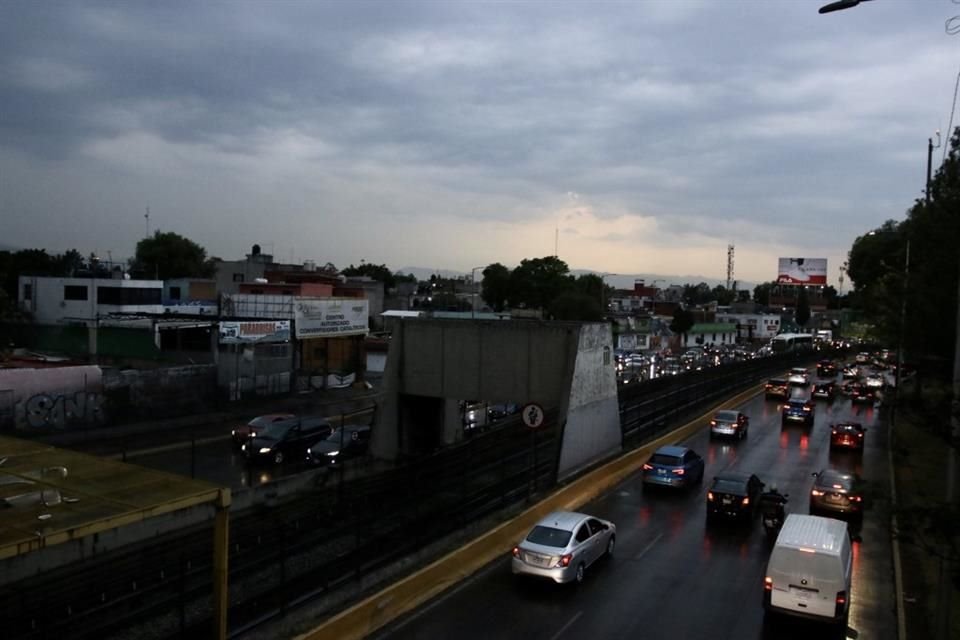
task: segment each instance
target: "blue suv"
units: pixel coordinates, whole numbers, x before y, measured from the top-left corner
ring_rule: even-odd
[[[705,464],[703,458],[691,449],[681,446],[666,446],[658,448],[642,468],[642,482],[645,489],[650,486],[659,486],[677,488],[682,488],[702,482],[705,468]]]
[[[808,427],[812,426],[814,422],[814,417],[815,405],[809,400],[802,398],[792,398],[785,403],[782,408],[782,424],[785,425],[792,422],[799,422]]]

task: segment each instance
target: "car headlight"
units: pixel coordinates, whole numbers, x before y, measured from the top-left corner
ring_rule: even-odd
[[[306,452],[306,455],[309,457],[313,456],[312,455],[312,448],[308,448]]]
[[[267,447],[262,447],[258,450],[260,454],[267,454],[271,452],[271,448]]]
[[[243,444],[241,447],[241,449],[242,451],[246,451],[247,447],[247,444]]]
[[[326,453],[327,456],[337,456],[339,453],[338,449],[334,451],[331,451]]]
[[[236,430],[232,430],[231,433],[232,436],[236,436]]]

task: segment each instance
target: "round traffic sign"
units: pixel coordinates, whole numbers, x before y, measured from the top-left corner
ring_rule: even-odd
[[[544,418],[544,410],[538,403],[529,403],[524,406],[521,412],[523,421],[525,425],[531,428],[537,428],[543,424]]]

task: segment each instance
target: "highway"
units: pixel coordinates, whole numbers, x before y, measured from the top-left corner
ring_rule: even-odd
[[[890,640],[896,639],[895,603],[889,522],[889,476],[885,430],[876,426],[876,409],[851,405],[849,400],[839,395],[833,404],[818,399],[815,424],[809,434],[800,426],[781,427],[778,403],[758,395],[739,407],[752,418],[748,436],[742,443],[710,441],[706,427],[684,443],[705,456],[707,467],[704,484],[684,493],[644,492],[637,473],[610,492],[579,510],[614,521],[618,528],[617,553],[593,566],[582,586],[560,585],[511,576],[508,554],[430,603],[381,630],[374,638],[395,640],[449,638],[504,638],[558,640],[565,638],[635,638],[668,637],[690,640],[812,638],[829,637],[822,626],[791,620],[765,627],[761,602],[763,577],[770,546],[758,518],[748,527],[731,525],[705,526],[706,490],[714,474],[727,470],[749,471],[789,494],[788,512],[807,513],[811,474],[826,466],[855,471],[868,482],[867,511],[862,526],[855,528],[852,606],[846,638]],[[829,423],[854,418],[868,428],[864,454],[829,451]]]

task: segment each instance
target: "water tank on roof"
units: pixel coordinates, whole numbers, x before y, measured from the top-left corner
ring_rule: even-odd
[[[311,260],[306,260],[303,264],[304,271],[312,272],[316,270],[316,265],[315,261]]]

